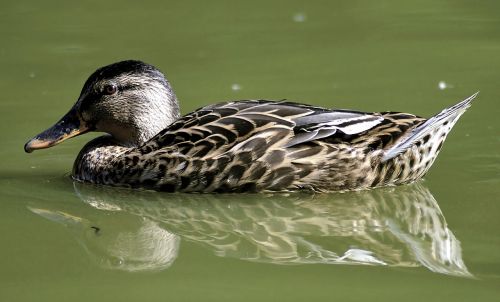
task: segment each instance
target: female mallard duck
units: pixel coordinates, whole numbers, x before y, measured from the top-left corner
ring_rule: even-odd
[[[148,188],[163,191],[201,192],[286,191],[306,190],[323,191],[351,190],[412,182],[424,176],[434,161],[449,131],[470,104],[476,94],[428,119],[405,113],[389,112],[369,113],[347,110],[328,109],[283,101],[256,100],[234,101],[207,106],[181,117],[177,99],[169,83],[159,70],[143,62],[130,60],[116,63],[97,69],[85,83],[77,102],[61,120],[29,141],[24,148],[26,152],[53,146],[69,138],[91,131],[99,131],[108,133],[89,142],[80,152],[74,164],[72,175],[75,180],[101,184]]]

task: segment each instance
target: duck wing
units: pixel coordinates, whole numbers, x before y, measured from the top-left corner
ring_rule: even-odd
[[[340,134],[355,135],[371,129],[381,123],[385,119],[379,114],[345,110],[337,110],[283,101],[255,100],[246,100],[215,104],[200,108],[184,116],[169,126],[140,148],[142,153],[147,153],[161,149],[166,152],[179,152],[186,155],[202,157],[215,152],[222,153],[239,144],[255,140],[254,144],[258,144],[259,140],[271,138],[265,138],[269,131],[273,132],[275,143],[280,142],[281,147],[290,147]]]
[[[284,146],[290,147],[311,141],[318,140],[334,136],[335,134],[350,135],[359,134],[371,129],[380,124],[384,119],[383,117],[377,114],[372,114],[360,112],[341,110],[334,110],[334,111],[316,114],[312,114],[294,119],[296,125],[294,128],[294,137]]]

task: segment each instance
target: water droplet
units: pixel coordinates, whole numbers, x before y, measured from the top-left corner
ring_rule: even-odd
[[[307,18],[305,14],[303,13],[296,13],[293,17],[293,21],[295,22],[302,23],[300,22],[305,22]]]

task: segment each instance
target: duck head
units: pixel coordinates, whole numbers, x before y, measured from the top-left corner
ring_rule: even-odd
[[[106,132],[121,144],[125,146],[138,146],[145,142],[180,117],[178,101],[169,83],[161,72],[153,66],[140,61],[128,60],[105,66],[96,70],[86,81],[78,99],[72,108],[54,125],[33,138],[25,144],[24,148],[27,153],[38,149],[49,148],[69,138],[91,131]]]

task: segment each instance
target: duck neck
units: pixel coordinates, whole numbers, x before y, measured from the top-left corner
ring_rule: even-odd
[[[178,102],[176,97],[171,91],[166,95],[167,101],[149,102],[136,104],[134,110],[137,114],[131,114],[131,120],[107,132],[113,135],[119,145],[130,147],[137,147],[142,145],[148,141],[161,131],[180,118],[180,112]],[[106,128],[111,129],[111,125]]]
[[[134,128],[132,141],[134,146],[139,146],[150,140],[153,137],[161,131],[166,128],[175,121],[180,118],[180,112],[177,97],[170,91],[167,102],[155,102],[147,104],[140,109],[143,114],[133,116],[134,120],[133,121]]]

